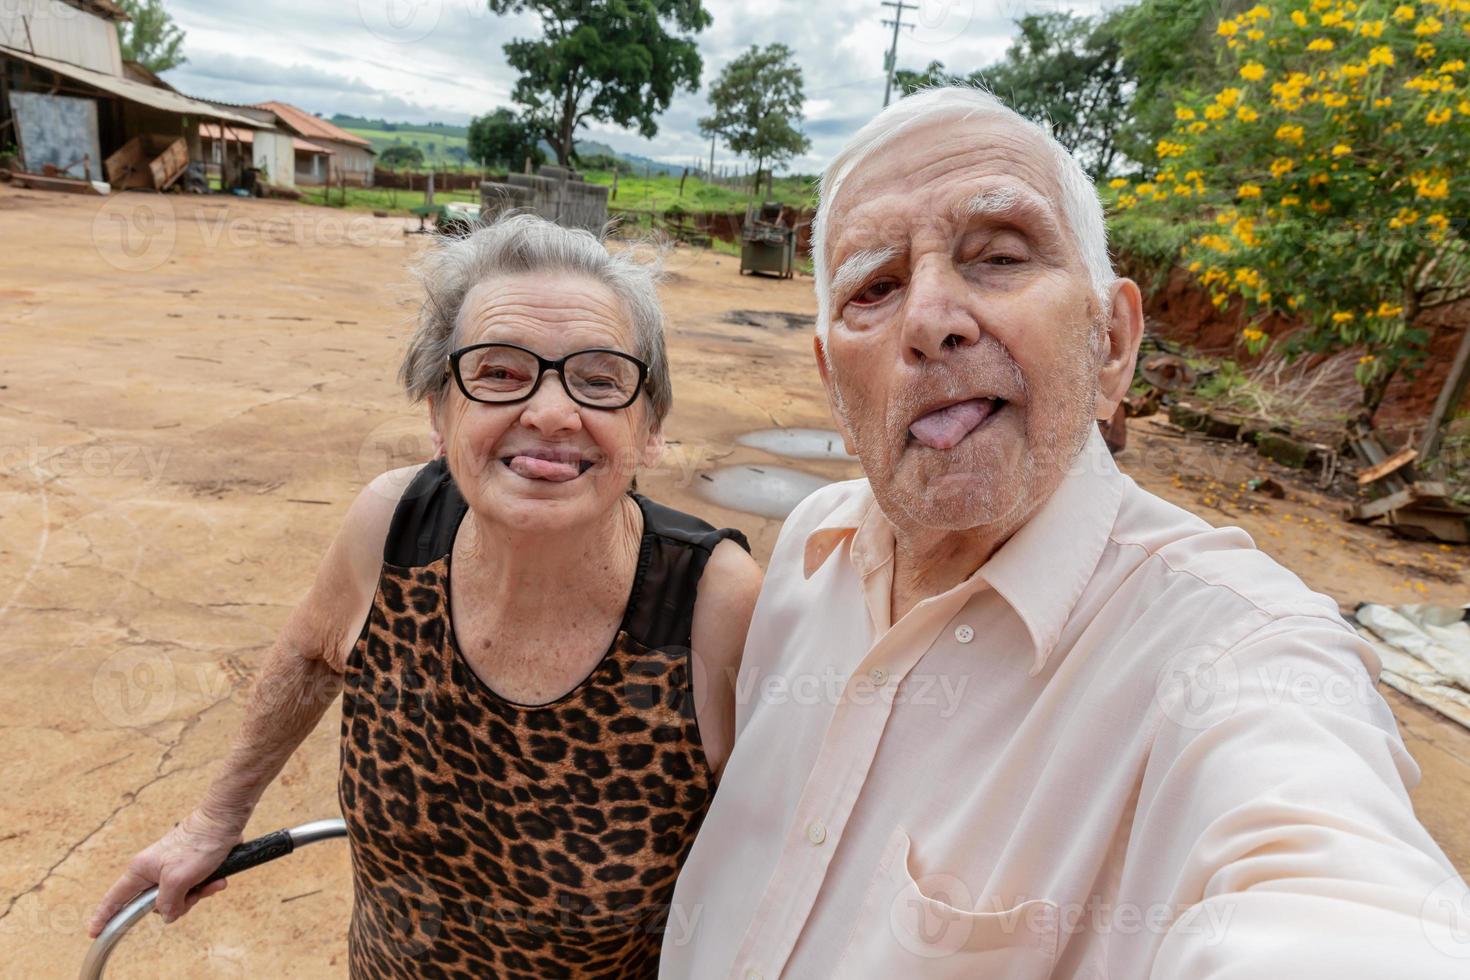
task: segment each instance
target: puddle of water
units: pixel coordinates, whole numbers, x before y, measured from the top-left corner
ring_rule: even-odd
[[[841,434],[836,431],[806,428],[778,428],[745,433],[737,438],[738,443],[774,454],[797,459],[822,460],[856,460],[844,450]]]
[[[772,519],[784,519],[802,499],[830,482],[826,479],[797,470],[778,466],[739,465],[721,468],[708,473],[701,473],[695,481],[696,491],[706,499],[720,506]]]

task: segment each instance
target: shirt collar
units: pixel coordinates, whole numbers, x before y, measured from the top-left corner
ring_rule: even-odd
[[[969,594],[988,583],[1021,618],[1033,643],[1031,676],[1041,673],[1072,611],[1095,570],[1113,530],[1122,499],[1124,480],[1095,425],[1082,451],[1073,460],[1050,499],[968,580],[955,587]],[[806,535],[803,574],[809,579],[844,541],[855,537],[849,556],[863,578],[892,559],[892,531],[865,482],[861,491],[852,495]]]

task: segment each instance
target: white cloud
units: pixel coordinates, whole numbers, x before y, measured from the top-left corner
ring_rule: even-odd
[[[501,46],[517,37],[534,36],[538,28],[533,16],[496,17],[481,0],[356,0],[352,2],[257,0],[249,4],[220,4],[212,0],[170,0],[169,10],[186,33],[187,64],[167,75],[184,92],[243,104],[277,98],[327,116],[339,112],[413,122],[459,122],[510,103],[516,73],[506,65]],[[854,130],[881,107],[884,87],[883,56],[893,33],[880,22],[893,11],[874,0],[705,0],[715,22],[697,38],[704,64],[701,92],[679,94],[659,120],[659,136],[647,141],[635,132],[601,124],[588,125],[583,135],[623,151],[674,161],[708,159],[709,141],[697,133],[697,119],[709,111],[704,91],[727,63],[750,46],[780,41],[792,48],[804,71],[808,133],[813,149],[790,165],[798,172],[816,172]],[[921,9],[904,13],[914,26],[900,35],[898,65],[918,70],[937,59],[953,70],[970,72],[1000,57],[1014,32],[1012,21],[1026,13],[1066,9],[1095,13],[1107,0],[915,0]],[[716,160],[729,162],[729,152],[720,150]]]

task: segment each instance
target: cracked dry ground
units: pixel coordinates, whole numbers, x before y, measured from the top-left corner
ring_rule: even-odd
[[[415,300],[404,267],[425,244],[400,222],[270,202],[127,194],[103,200],[0,188],[0,324],[7,347],[0,365],[0,630],[5,677],[0,713],[6,791],[0,801],[0,940],[6,976],[73,976],[85,952],[84,918],[129,857],[195,804],[240,715],[254,670],[354,495],[377,471],[427,456],[426,427],[394,387],[393,374]],[[829,426],[802,319],[815,313],[810,282],[740,278],[734,259],[680,249],[666,291],[676,395],[665,462],[639,481],[650,496],[746,530],[761,561],[770,553],[778,523],[715,507],[693,495],[702,468],[777,460],[733,442],[737,434],[774,425]],[[1336,505],[1291,482],[1287,501],[1256,500],[1238,485],[1266,465],[1251,455],[1174,437],[1149,419],[1135,426],[1120,463],[1146,486],[1218,523],[1238,523],[1312,585],[1350,608],[1357,600],[1463,602],[1465,551],[1404,543],[1336,519]],[[343,976],[350,881],[345,844],[325,843],[254,871],[165,931],[155,915],[135,928],[113,959],[112,976]],[[1420,815],[1462,871],[1470,869],[1470,733],[1385,689],[1425,778],[1412,795]],[[335,813],[336,709],[332,709],[266,795],[250,828],[252,835]],[[798,462],[799,467],[836,480],[856,474],[850,464]]]

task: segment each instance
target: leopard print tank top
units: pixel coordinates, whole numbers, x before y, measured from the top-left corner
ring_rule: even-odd
[[[339,799],[350,837],[355,904],[349,934],[349,967],[352,978],[654,977],[675,880],[714,791],[694,713],[689,643],[698,580],[713,547],[727,537],[749,548],[739,531],[720,529],[637,496],[645,523],[633,588],[623,622],[602,660],[578,686],[554,703],[528,707],[498,697],[473,673],[455,645],[448,606],[451,544],[467,507],[441,458],[425,466],[406,491],[393,517],[374,605],[347,663],[341,724]]]

